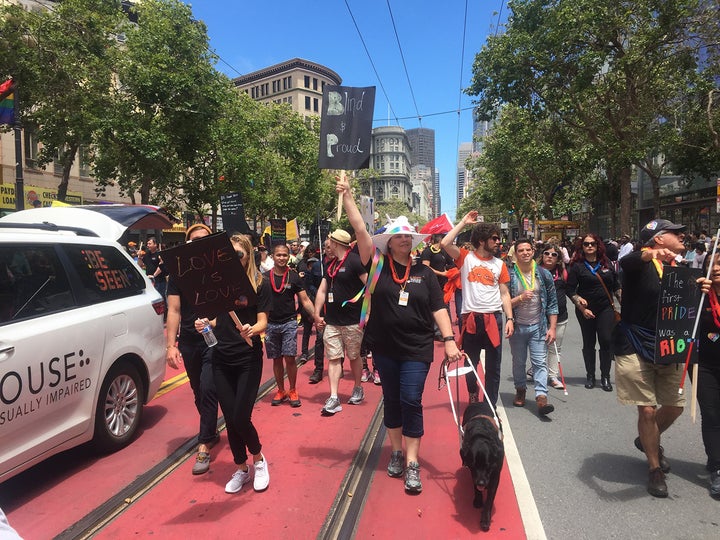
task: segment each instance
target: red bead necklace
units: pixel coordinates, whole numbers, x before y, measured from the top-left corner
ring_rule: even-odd
[[[331,279],[335,279],[334,278],[340,269],[343,265],[349,254],[351,250],[347,250],[344,256],[339,261],[336,257],[328,266],[327,273]]]
[[[406,269],[405,274],[402,280],[398,278],[395,268],[394,262],[392,256],[389,256],[388,258],[392,276],[394,282],[402,286],[406,283],[409,277],[412,264],[412,260],[409,260]]]
[[[273,291],[279,294],[284,290],[287,278],[289,274],[289,269],[290,268],[286,267],[281,279],[281,282],[279,288],[276,288],[275,283],[275,278],[276,274],[273,269],[272,274],[271,284]]]

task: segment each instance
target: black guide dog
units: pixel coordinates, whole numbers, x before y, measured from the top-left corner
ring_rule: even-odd
[[[464,433],[460,453],[463,465],[469,468],[473,483],[473,507],[482,509],[480,523],[480,528],[485,532],[489,531],[494,502],[498,487],[504,460],[504,447],[501,437],[500,427],[495,423],[492,408],[486,401],[469,404],[463,415],[462,424]],[[483,492],[487,495],[483,501]]]

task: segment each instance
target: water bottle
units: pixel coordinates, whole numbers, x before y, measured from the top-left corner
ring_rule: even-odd
[[[216,345],[218,341],[215,335],[209,322],[207,322],[203,328],[202,332],[205,342],[208,347],[212,347]]]

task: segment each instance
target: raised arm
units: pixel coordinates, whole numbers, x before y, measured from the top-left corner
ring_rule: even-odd
[[[374,249],[371,237],[367,230],[361,214],[353,198],[349,183],[346,177],[336,177],[336,191],[342,195],[343,206],[347,215],[349,221],[354,230],[357,242],[358,251],[363,264],[367,264],[372,258]]]
[[[441,241],[441,246],[454,260],[460,255],[460,248],[454,244],[455,238],[461,233],[466,226],[477,222],[478,211],[474,210],[464,216],[455,226]]]

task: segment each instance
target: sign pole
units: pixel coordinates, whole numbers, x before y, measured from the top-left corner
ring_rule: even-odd
[[[14,113],[14,136],[15,148],[16,170],[15,193],[15,206],[17,211],[23,210],[25,206],[24,203],[25,199],[24,190],[23,165],[22,158],[22,147],[21,143],[22,139],[20,118],[19,95],[18,85],[16,84],[14,90],[14,100],[13,105]]]
[[[342,216],[343,200],[342,202],[343,195],[342,193],[338,193],[337,206],[336,221],[338,221],[339,222]],[[341,169],[340,174],[341,180],[345,180],[346,176],[346,171]]]

